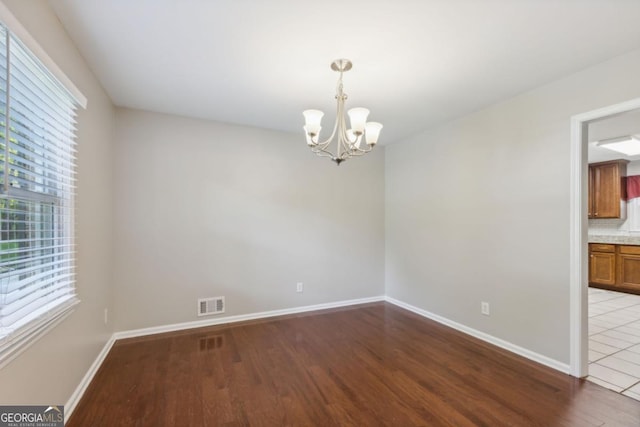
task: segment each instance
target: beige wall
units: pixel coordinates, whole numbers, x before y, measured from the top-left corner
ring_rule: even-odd
[[[51,57],[88,99],[88,107],[78,114],[78,186],[76,204],[77,266],[77,286],[81,303],[69,317],[0,371],[0,404],[65,404],[114,330],[111,326],[103,323],[103,308],[112,308],[111,282],[112,278],[112,154],[111,144],[113,109],[111,102],[63,29],[45,0],[6,0],[5,4]]]
[[[125,109],[117,109],[115,141],[116,246],[115,265],[115,305],[118,331],[204,319],[196,317],[197,297],[226,296],[226,316],[384,295],[384,150],[380,147],[365,159],[349,160],[338,167],[329,160],[316,157],[307,148],[302,134],[293,134]],[[304,282],[304,293],[295,293],[296,282]]]
[[[609,61],[433,129],[386,148],[386,291],[387,295],[564,363],[569,363],[569,220],[570,116],[640,96],[640,50]],[[491,317],[480,315],[480,301],[490,301]]]

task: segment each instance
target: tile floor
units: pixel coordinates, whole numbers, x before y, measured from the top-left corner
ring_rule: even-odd
[[[635,399],[640,400],[640,295],[634,295],[592,288],[589,288],[589,373],[588,380]]]

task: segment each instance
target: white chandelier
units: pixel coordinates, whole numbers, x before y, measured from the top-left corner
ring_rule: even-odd
[[[339,72],[340,76],[338,80],[335,98],[337,102],[337,118],[331,135],[325,142],[319,142],[319,136],[321,128],[321,121],[324,114],[321,110],[305,110],[303,114],[305,118],[305,124],[304,128],[306,136],[307,144],[313,152],[320,156],[331,158],[338,165],[349,158],[362,155],[371,151],[377,142],[382,124],[375,122],[366,122],[370,111],[365,108],[353,108],[348,111],[351,127],[347,128],[344,112],[344,106],[347,96],[343,91],[343,73],[352,68],[352,63],[347,59],[337,59],[331,65],[332,70]],[[330,146],[337,133],[337,143],[333,152]],[[365,135],[366,147],[361,148],[362,136]]]

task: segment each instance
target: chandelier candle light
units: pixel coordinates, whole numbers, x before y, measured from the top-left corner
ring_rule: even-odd
[[[332,70],[340,73],[336,89],[337,111],[336,121],[331,135],[325,142],[319,142],[319,136],[321,128],[321,121],[324,114],[321,110],[305,110],[303,114],[305,118],[305,131],[307,143],[311,150],[319,156],[328,157],[338,165],[349,158],[369,153],[377,143],[382,124],[375,122],[366,122],[370,111],[365,108],[353,108],[348,111],[351,126],[348,130],[344,113],[344,105],[348,95],[343,92],[343,73],[352,69],[352,62],[346,59],[337,59],[331,65]],[[337,142],[334,152],[330,146],[337,135]],[[362,137],[365,136],[366,146],[361,148]]]

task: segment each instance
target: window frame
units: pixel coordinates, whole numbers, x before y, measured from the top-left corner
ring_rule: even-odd
[[[30,203],[51,205],[51,241],[59,241],[58,231],[62,222],[65,229],[62,239],[67,240],[72,252],[69,258],[69,268],[73,275],[71,282],[63,286],[65,290],[70,288],[71,292],[54,305],[55,299],[32,310],[29,315],[23,316],[24,323],[7,335],[0,335],[0,369],[11,361],[72,313],[74,308],[80,301],[78,297],[76,273],[77,255],[75,251],[75,193],[73,176],[77,169],[77,163],[72,160],[68,188],[62,191],[62,195],[54,196],[12,187],[8,181],[12,120],[16,113],[11,113],[11,93],[10,70],[12,62],[11,43],[17,43],[22,52],[46,73],[59,89],[66,95],[71,106],[71,118],[79,108],[86,108],[87,99],[83,95],[62,72],[8,10],[4,4],[0,3],[0,24],[6,33],[6,62],[7,70],[3,84],[6,91],[6,113],[2,119],[5,121],[4,179],[5,185],[0,190],[0,198],[7,201],[18,200]],[[68,139],[69,143],[67,155],[73,151],[77,136],[72,132]],[[54,145],[56,155],[61,155],[61,148]],[[40,313],[32,318],[27,318],[34,313]],[[56,253],[52,252],[52,258],[56,258]],[[38,210],[44,209],[41,205]]]

